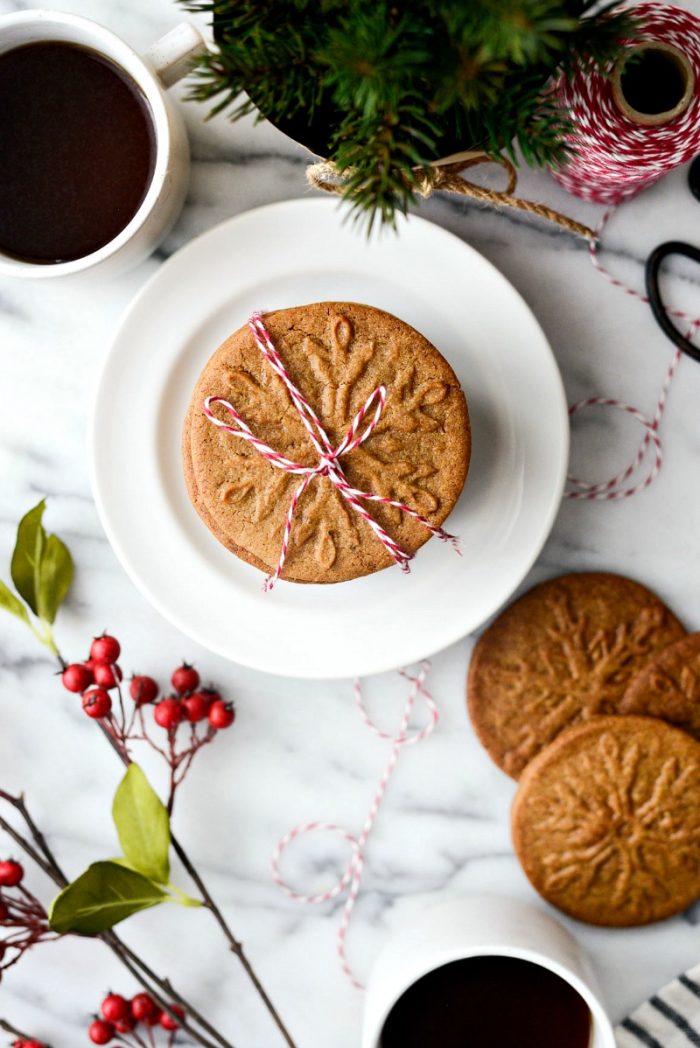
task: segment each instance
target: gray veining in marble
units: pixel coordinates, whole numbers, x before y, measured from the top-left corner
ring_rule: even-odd
[[[386,745],[371,737],[354,710],[349,682],[313,683],[267,677],[212,657],[163,622],[131,585],[109,548],[92,504],[87,469],[86,422],[93,384],[121,311],[159,264],[194,235],[247,208],[305,194],[304,151],[268,125],[205,122],[203,109],[183,101],[193,152],[192,189],[183,215],[159,253],[116,282],[96,280],[61,288],[0,280],[0,564],[10,552],[16,519],[42,494],[51,495],[48,523],[70,543],[78,565],[75,590],[59,622],[60,645],[68,655],[81,656],[91,632],[108,625],[125,643],[124,667],[164,674],[185,655],[238,700],[239,720],[235,730],[201,758],[179,802],[175,823],[303,1048],[357,1048],[363,997],[344,980],[334,956],[339,902],[307,910],[286,899],[271,882],[268,859],[276,839],[298,821],[327,818],[359,831],[387,754]],[[534,897],[511,851],[507,813],[514,786],[493,767],[473,736],[464,712],[464,680],[471,644],[467,639],[435,657],[430,683],[443,717],[437,733],[426,744],[404,753],[369,848],[367,873],[349,942],[350,960],[362,976],[386,937],[418,908],[444,894],[488,890]],[[419,213],[466,239],[502,270],[532,306],[555,349],[570,400],[600,394],[619,397],[651,413],[671,352],[644,305],[607,284],[589,265],[585,245],[518,214],[498,215],[458,200],[432,198]],[[108,812],[120,769],[73,699],[66,698],[28,635],[7,616],[0,619],[0,779],[5,787],[24,790],[70,874],[117,848]],[[638,497],[617,503],[565,502],[529,582],[568,569],[605,568],[630,573],[658,590],[692,629],[700,627],[697,481],[700,369],[683,360],[662,428],[666,465],[654,485]],[[228,1031],[237,1048],[276,1048],[280,1041],[204,913],[164,909],[135,918],[124,926],[124,934]],[[134,990],[101,944],[68,940],[36,950],[0,986],[0,1013],[58,1047],[83,1043],[89,1015],[106,989]],[[696,907],[687,915],[651,928],[616,931],[570,925],[592,956],[615,1018],[700,957]],[[671,236],[696,240],[700,211],[680,170],[618,212],[606,232],[602,258],[612,271],[641,289],[643,260],[652,246]],[[597,413],[575,420],[572,451],[574,470],[591,479],[605,478],[628,462],[642,433],[623,415]],[[58,6],[102,21],[141,49],[182,17],[171,0],[63,0]],[[311,841],[291,852],[285,871],[293,883],[318,888],[347,860],[341,846]],[[601,210],[570,198],[543,173],[523,172],[520,191],[594,222]],[[698,311],[698,272],[679,262],[666,282],[670,302]],[[399,722],[402,691],[389,675],[369,684],[381,721],[390,728]],[[36,5],[0,0],[0,14]],[[32,885],[47,898],[51,888],[34,874]],[[156,778],[160,772],[147,754],[143,762]]]

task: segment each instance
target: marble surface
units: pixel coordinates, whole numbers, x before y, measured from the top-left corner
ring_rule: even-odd
[[[249,207],[306,194],[303,151],[275,130],[247,122],[231,128],[223,118],[205,123],[203,109],[182,102],[193,149],[192,188],[181,219],[157,255],[119,280],[84,279],[68,286],[0,280],[0,564],[8,561],[17,518],[45,493],[50,499],[47,523],[67,540],[79,565],[75,587],[57,627],[61,646],[68,655],[81,655],[91,634],[107,625],[123,639],[125,669],[140,668],[161,677],[184,655],[237,699],[238,726],[200,759],[175,811],[175,828],[197,860],[302,1048],[357,1048],[363,999],[341,974],[334,952],[341,902],[306,909],[285,898],[270,880],[269,857],[276,839],[300,820],[329,819],[359,831],[387,755],[387,746],[370,735],[353,708],[350,682],[312,683],[269,677],[216,659],[177,633],[139,596],[113,556],[94,510],[88,476],[86,424],[92,390],[112,332],[129,300],[165,259],[196,234]],[[467,639],[434,657],[431,684],[443,720],[428,742],[403,754],[369,847],[366,878],[348,942],[351,962],[362,977],[387,937],[421,907],[446,895],[488,890],[535,900],[512,852],[507,825],[513,785],[493,767],[473,736],[464,712],[464,679],[472,641]],[[497,215],[457,201],[436,198],[420,207],[421,214],[466,239],[502,270],[532,306],[552,343],[571,400],[601,394],[622,398],[650,413],[672,351],[643,304],[606,283],[592,268],[583,244],[518,215]],[[117,848],[108,811],[120,769],[101,738],[52,675],[52,666],[23,629],[7,616],[0,617],[0,765],[2,786],[24,791],[70,874]],[[657,589],[691,628],[700,628],[697,478],[700,369],[684,359],[671,392],[662,430],[666,459],[661,475],[647,491],[623,502],[565,502],[529,583],[565,570],[603,568],[629,573]],[[165,907],[124,924],[124,935],[218,1021],[238,1048],[273,1048],[281,1042],[205,914]],[[57,1047],[82,1043],[88,1018],[106,987],[133,992],[133,985],[99,942],[69,940],[35,950],[1,983],[0,1014]],[[595,964],[615,1018],[700,957],[700,909],[648,929],[613,931],[570,925]],[[640,288],[644,258],[652,246],[669,237],[696,239],[700,210],[680,170],[617,213],[604,236],[604,260],[616,274]],[[607,477],[629,461],[641,434],[632,419],[598,410],[575,422],[572,455],[575,472],[594,479]],[[99,19],[141,49],[182,17],[171,0],[62,0],[60,7]],[[345,859],[341,845],[311,839],[291,853],[285,870],[296,885],[327,885]],[[545,174],[523,174],[522,190],[593,222],[601,211],[566,196]],[[373,708],[387,729],[398,724],[403,691],[395,675],[367,682]],[[697,271],[678,262],[666,283],[669,299],[692,310],[700,305]],[[0,0],[0,14],[35,5]],[[32,885],[47,900],[52,888],[33,874]],[[157,521],[142,521],[157,540]]]

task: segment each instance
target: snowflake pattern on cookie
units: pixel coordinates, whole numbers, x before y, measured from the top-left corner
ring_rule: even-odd
[[[469,711],[476,730],[494,760],[516,779],[531,759],[564,730],[592,717],[619,712],[621,699],[631,680],[664,648],[685,633],[681,625],[657,597],[632,580],[599,572],[564,576],[535,588],[504,611],[477,643],[470,667],[468,686]]]
[[[633,679],[626,691],[621,704],[621,712],[628,714],[640,714],[658,717],[682,729],[700,740],[700,632],[691,634],[662,651],[649,666]]]
[[[526,770],[514,807],[513,826],[516,849],[531,882],[546,899],[573,916],[592,923],[618,925],[646,923],[679,911],[700,895],[700,743],[658,721],[646,718],[604,717],[565,733]]]
[[[368,441],[342,458],[342,466],[352,486],[404,503],[437,524],[443,521],[461,490],[469,457],[469,428],[464,397],[448,365],[424,338],[395,318],[367,307],[331,303],[307,318],[302,307],[267,315],[274,341],[292,377],[317,412],[332,442],[339,442],[359,408],[380,382],[389,392],[382,418]],[[238,553],[249,552],[257,565],[274,565],[282,538],[285,511],[299,480],[269,464],[250,446],[225,433],[207,434],[191,409],[185,432],[186,474],[195,505],[217,536]],[[286,576],[299,581],[338,581],[392,564],[392,559],[326,478],[317,478],[304,493],[292,531]],[[193,399],[214,393],[230,400],[258,437],[280,452],[307,466],[314,463],[317,456],[291,404],[286,388],[245,337],[238,333],[217,351],[202,375]],[[424,529],[394,508],[368,504],[372,514],[403,548],[416,550],[428,537]],[[187,468],[187,456],[192,456],[191,475]]]

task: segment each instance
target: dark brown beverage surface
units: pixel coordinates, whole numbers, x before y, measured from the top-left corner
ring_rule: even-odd
[[[151,180],[155,154],[154,128],[149,107],[138,86],[124,75],[118,67],[95,52],[73,44],[49,41],[26,45],[0,54],[0,252],[32,262],[53,263],[77,259],[93,252],[112,240],[129,222],[141,204]]]
[[[394,1006],[385,1023],[380,1042],[381,1048],[590,1048],[591,1022],[589,1008],[577,991],[557,975],[535,964],[517,959],[494,956],[486,956],[453,962],[426,975],[407,990]]]

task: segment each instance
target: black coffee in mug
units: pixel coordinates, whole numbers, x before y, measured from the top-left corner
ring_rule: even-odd
[[[0,54],[0,253],[31,263],[58,263],[86,257],[114,239],[128,224],[142,204],[152,178],[156,152],[154,124],[148,103],[137,84],[109,59],[86,47],[61,41],[44,41],[20,46]]]
[[[589,1008],[581,996],[568,982],[542,966],[520,959],[498,956],[482,956],[452,962],[427,974],[406,990],[393,1007],[384,1025],[380,1041],[381,1048],[590,1048],[592,1027]]]

